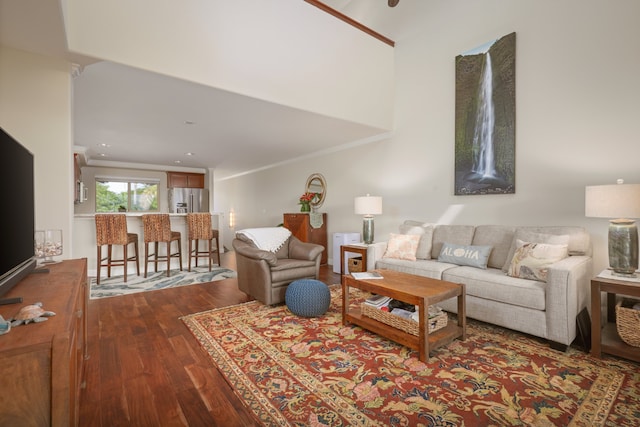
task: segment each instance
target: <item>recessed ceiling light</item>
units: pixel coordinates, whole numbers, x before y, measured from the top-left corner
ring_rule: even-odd
[[[197,122],[189,120],[185,120],[184,123],[184,124],[189,125],[193,125]]]
[[[178,164],[182,163],[181,160],[174,160],[174,163]]]
[[[109,148],[110,146],[110,144],[104,143],[100,143],[96,145],[100,146],[98,147]]]
[[[105,153],[99,153],[99,156],[102,157],[107,157],[109,156]]]
[[[187,156],[192,156],[196,154],[192,152],[185,152],[187,153],[183,153]]]

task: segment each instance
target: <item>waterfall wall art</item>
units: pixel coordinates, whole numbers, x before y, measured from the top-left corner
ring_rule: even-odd
[[[515,192],[515,33],[511,33],[456,57],[455,168],[455,195],[511,194]]]

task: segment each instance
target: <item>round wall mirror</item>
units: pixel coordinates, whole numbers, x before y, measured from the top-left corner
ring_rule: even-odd
[[[319,208],[323,204],[326,194],[326,183],[325,179],[323,175],[318,173],[314,173],[308,177],[305,188],[305,192],[310,192],[315,193],[319,196],[309,204],[314,208]]]

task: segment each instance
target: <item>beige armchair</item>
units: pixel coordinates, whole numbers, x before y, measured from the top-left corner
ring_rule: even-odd
[[[292,282],[299,279],[318,279],[321,257],[324,247],[320,245],[302,242],[293,235],[275,252],[259,249],[254,242],[237,233],[232,245],[236,253],[237,275],[239,289],[267,305],[272,305],[284,302],[287,286]]]

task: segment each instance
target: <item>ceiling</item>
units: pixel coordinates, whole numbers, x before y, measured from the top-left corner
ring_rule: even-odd
[[[386,135],[381,129],[328,117],[109,62],[95,62],[89,58],[75,56],[67,52],[63,26],[58,0],[0,0],[0,42],[4,45],[41,54],[66,58],[81,65],[74,80],[74,145],[87,165],[167,169],[214,168],[216,180],[233,176],[376,140]],[[324,0],[327,5],[395,41],[402,39],[416,22],[416,11],[424,6],[424,0],[403,0],[394,8],[389,7],[386,0]]]

